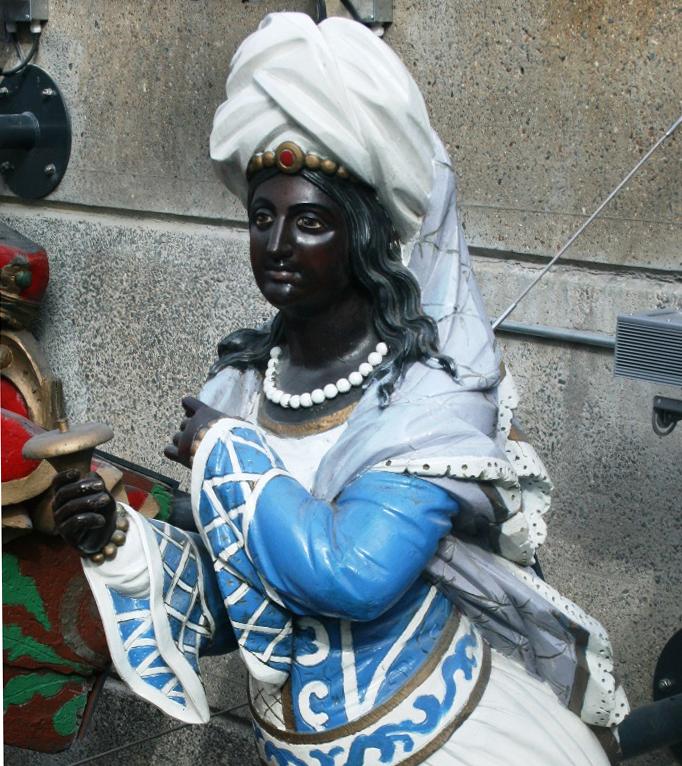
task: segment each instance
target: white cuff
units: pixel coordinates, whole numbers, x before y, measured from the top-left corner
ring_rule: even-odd
[[[117,548],[117,553],[114,559],[106,560],[101,564],[97,565],[88,558],[83,558],[83,565],[92,572],[96,572],[102,579],[106,586],[124,595],[135,598],[148,597],[150,587],[150,577],[142,543],[141,534],[137,525],[131,523],[126,534],[125,544]],[[124,509],[129,516],[138,512],[121,502],[119,506]]]

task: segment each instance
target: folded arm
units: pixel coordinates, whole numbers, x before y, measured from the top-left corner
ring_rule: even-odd
[[[286,609],[297,614],[319,614],[353,620],[372,620],[392,606],[417,578],[437,549],[438,542],[450,529],[458,502],[443,489],[417,477],[378,471],[365,473],[347,486],[333,504],[315,498],[287,472],[260,432],[239,421],[225,419],[210,430],[194,463],[193,490],[208,544],[215,558],[238,571],[249,584],[274,598]]]

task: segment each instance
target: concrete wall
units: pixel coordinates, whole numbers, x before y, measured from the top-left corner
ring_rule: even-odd
[[[63,184],[46,200],[31,204],[18,201],[0,186],[1,219],[45,246],[51,255],[52,279],[41,332],[54,370],[64,378],[71,417],[107,420],[117,431],[112,450],[158,470],[181,476],[159,453],[179,421],[179,397],[200,386],[218,339],[232,329],[261,320],[269,311],[250,281],[244,212],[216,181],[207,156],[207,139],[229,61],[238,43],[268,10],[312,10],[313,2],[238,2],[234,0],[171,2],[54,0],[37,62],[53,75],[69,102],[74,130],[73,158]],[[682,101],[682,13],[673,0],[617,2],[395,0],[395,22],[386,35],[421,85],[435,125],[451,151],[460,175],[460,199],[467,236],[477,249],[476,270],[491,314],[496,315],[529,282],[549,256],[680,113]],[[660,440],[650,428],[652,394],[680,392],[612,378],[612,356],[603,350],[501,337],[523,397],[521,417],[556,481],[554,514],[542,559],[548,580],[603,620],[613,637],[621,674],[634,704],[648,701],[654,662],[665,640],[682,625],[682,540],[680,508],[681,432]],[[514,320],[612,333],[618,312],[682,304],[682,236],[681,147],[679,134],[654,159],[514,315]],[[663,753],[639,760],[640,766],[672,763]]]

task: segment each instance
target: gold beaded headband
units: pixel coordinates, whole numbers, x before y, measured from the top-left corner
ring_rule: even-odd
[[[295,174],[305,167],[310,170],[320,170],[330,176],[335,175],[343,179],[352,179],[346,168],[333,160],[322,158],[315,154],[304,152],[298,144],[290,141],[284,141],[275,150],[256,154],[250,160],[247,167],[247,179],[251,179],[255,174],[263,168],[275,167],[281,172],[288,174]]]

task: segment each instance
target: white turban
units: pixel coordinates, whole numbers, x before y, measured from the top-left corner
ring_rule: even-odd
[[[274,150],[285,141],[297,142],[302,150],[344,165],[350,172],[374,188],[404,244],[403,257],[420,285],[423,308],[438,324],[441,351],[454,359],[458,369],[458,386],[469,390],[493,388],[499,377],[499,356],[494,347],[492,331],[471,270],[469,255],[457,216],[455,175],[448,156],[438,136],[431,129],[424,100],[414,80],[395,53],[362,24],[342,18],[328,18],[317,26],[307,14],[277,13],[266,16],[255,33],[244,41],[234,56],[226,87],[227,99],[216,111],[210,142],[212,158],[217,161],[228,188],[246,203],[248,188],[246,171],[253,154]]]
[[[228,188],[246,204],[248,187],[245,170],[253,154],[276,149],[284,141],[295,141],[303,150],[342,164],[354,175],[373,187],[404,243],[416,233],[427,209],[433,180],[434,141],[425,104],[415,81],[395,53],[364,25],[343,18],[328,18],[317,26],[308,15],[300,13],[277,13],[266,16],[255,33],[242,42],[233,59],[226,87],[227,100],[216,110],[210,142],[210,156],[221,165],[220,172]]]

